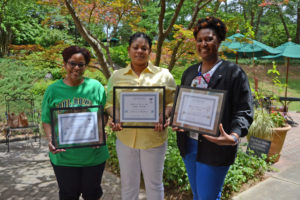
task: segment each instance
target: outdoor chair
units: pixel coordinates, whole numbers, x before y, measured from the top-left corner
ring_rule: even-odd
[[[14,95],[5,95],[6,110],[5,115],[6,115],[7,123],[4,129],[5,142],[7,146],[7,152],[11,151],[10,150],[10,142],[17,141],[25,140],[29,142],[34,147],[40,148],[41,144],[41,136],[40,132],[39,123],[40,114],[34,107],[34,99],[28,95],[20,94]]]

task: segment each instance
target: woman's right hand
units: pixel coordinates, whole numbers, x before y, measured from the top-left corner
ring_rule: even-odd
[[[172,130],[178,132],[185,132],[185,130],[183,129],[178,128],[180,127],[172,127]]]
[[[65,152],[67,150],[63,149],[56,149],[54,145],[53,145],[51,141],[49,142],[48,143],[49,151],[54,154],[62,152]]]
[[[113,131],[120,131],[124,128],[122,128],[122,123],[114,123],[112,122],[109,124]]]

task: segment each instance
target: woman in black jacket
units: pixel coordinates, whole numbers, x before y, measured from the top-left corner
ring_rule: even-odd
[[[223,185],[225,177],[231,164],[233,164],[235,159],[240,137],[247,135],[248,129],[253,120],[252,94],[250,89],[247,76],[243,70],[237,65],[227,61],[223,60],[218,57],[218,49],[221,43],[225,39],[226,33],[226,26],[220,19],[212,17],[206,17],[198,21],[194,29],[194,36],[196,40],[196,48],[198,53],[202,60],[202,62],[191,66],[182,74],[181,85],[203,88],[217,89],[227,91],[224,107],[223,115],[219,126],[220,136],[216,137],[194,133],[177,129],[177,141],[180,152],[186,167],[194,198],[194,200],[211,200],[220,199]]]

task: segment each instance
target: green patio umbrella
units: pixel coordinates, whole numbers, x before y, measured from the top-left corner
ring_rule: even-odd
[[[246,37],[243,34],[237,33],[229,37],[221,44],[220,51],[226,52],[230,51],[235,53],[236,57],[236,63],[238,62],[238,58],[239,54],[241,55],[245,55],[248,57],[259,57],[265,54],[279,54],[281,51],[257,41]]]
[[[300,57],[299,56],[299,52],[293,50],[293,47],[292,49],[288,48],[288,50],[286,53],[285,50],[286,48],[291,46],[297,46],[297,44],[293,42],[289,41],[275,48],[276,49],[281,51],[281,53],[275,55],[271,55],[260,57],[262,58],[269,59],[283,57],[288,57],[283,55],[284,51],[285,53],[285,55],[291,56],[296,58]],[[298,54],[298,55],[294,55],[294,54]],[[296,48],[297,50],[297,47]]]
[[[285,98],[287,98],[287,90],[288,80],[289,68],[289,64],[290,58],[296,58],[300,59],[300,45],[292,42],[290,41],[287,42],[275,48],[276,49],[282,51],[279,54],[271,56],[264,56],[261,58],[266,58],[268,59],[282,57],[286,57],[286,69],[287,67],[286,74],[286,79],[285,94]],[[287,112],[287,101],[285,101],[284,110],[284,112]]]

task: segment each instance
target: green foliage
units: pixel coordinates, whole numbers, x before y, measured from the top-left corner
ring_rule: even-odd
[[[40,80],[36,82],[33,86],[31,91],[33,95],[38,96],[43,96],[48,86],[52,84],[55,81],[50,81],[50,80],[48,81]]]
[[[181,81],[181,78],[184,71],[185,70],[189,67],[190,64],[185,65],[187,66],[179,67],[174,67],[172,71],[171,72],[171,73],[173,76],[177,85],[180,85]]]
[[[84,76],[87,77],[95,79],[99,81],[102,85],[106,85],[107,84],[107,80],[103,74],[103,73],[98,70],[97,70],[93,68],[87,68],[87,70],[85,72]]]
[[[164,179],[164,185],[171,188],[176,188],[180,190],[187,190],[190,188],[188,179],[184,163],[183,162],[178,149],[176,141],[176,133],[171,130],[173,129],[169,128],[168,129],[168,133],[169,131],[168,138],[168,148],[166,152],[165,159],[163,181]]]
[[[114,64],[116,64],[121,67],[125,67],[129,64],[130,60],[129,56],[128,55],[128,51],[127,49],[128,45],[126,44],[122,45],[116,46],[115,47],[111,47],[110,50],[111,57],[113,61]]]
[[[272,128],[276,127],[275,126],[271,117],[270,113],[266,110],[262,108],[259,108],[255,110],[254,114],[254,118],[253,122],[250,127],[248,131],[248,137],[253,136],[263,138],[272,136]]]
[[[68,35],[68,33],[66,30],[50,29],[45,29],[36,40],[37,40],[37,44],[39,44],[44,47],[48,47],[52,45],[54,45],[59,41],[65,41],[63,42],[67,44],[71,44],[73,43],[73,39],[71,35]]]
[[[0,66],[1,64],[0,73],[0,94],[2,94],[2,98],[4,98],[5,94],[14,95],[21,93],[31,96],[37,94],[35,95],[40,96],[40,94],[34,93],[33,90],[33,86],[38,80],[43,78],[44,74],[39,71],[33,70],[33,68],[28,66],[26,66],[21,62],[16,60],[8,59],[0,59]],[[5,102],[3,100],[5,99],[2,99],[0,106],[1,107],[3,107]]]
[[[13,35],[13,44],[34,44],[38,36],[43,30],[41,24],[39,23],[41,19],[41,8],[37,5],[35,1],[31,0],[25,1],[26,0],[15,1],[17,0],[12,0],[7,2],[7,4],[3,11],[3,18],[0,22],[2,27],[5,32],[11,30]]]
[[[32,18],[31,19],[25,20],[24,19],[17,21],[19,20],[15,20],[14,33],[14,39],[12,43],[20,45],[21,44],[37,44],[37,39],[40,34],[42,34],[43,30],[43,29],[36,19]]]
[[[69,46],[69,44],[65,44],[64,42],[59,42],[52,46],[42,51],[32,53],[22,58],[24,64],[28,66],[30,66],[38,70],[42,70],[49,71],[52,73],[55,78],[61,78],[63,75],[63,71],[59,72],[59,70],[57,70],[62,68],[63,62],[61,51],[65,48]],[[60,75],[58,74],[61,73]]]
[[[117,154],[116,149],[116,133],[111,130],[110,127],[106,127],[107,139],[106,141],[108,148],[110,156],[111,157],[107,160],[107,164],[110,168],[110,170],[114,173],[119,175],[120,174],[120,170],[119,167]]]
[[[286,122],[285,118],[284,117],[281,113],[277,112],[273,112],[269,115],[271,115],[271,118],[273,122],[275,127],[284,127],[284,126]]]
[[[264,174],[267,170],[270,170],[270,163],[266,162],[267,156],[265,155],[261,156],[263,157],[258,157],[253,154],[253,152],[248,155],[240,149],[239,148],[235,162],[230,168],[225,179],[222,195],[222,199],[229,199],[233,192],[238,192],[242,186],[244,184],[250,181],[251,180],[256,180],[256,181],[262,178]]]
[[[285,84],[281,83],[280,79],[279,78],[280,74],[278,70],[277,71],[277,66],[274,60],[273,62],[272,60],[273,68],[268,70],[267,73],[267,74],[271,76],[273,85],[277,87],[276,90],[277,88],[278,94],[285,86]]]

